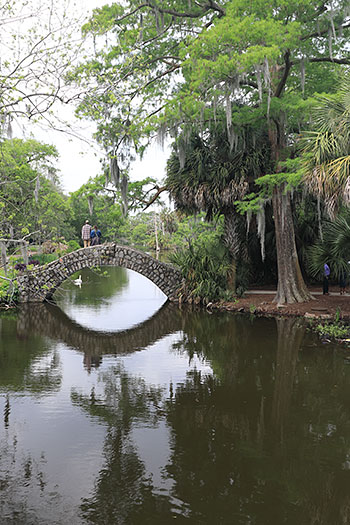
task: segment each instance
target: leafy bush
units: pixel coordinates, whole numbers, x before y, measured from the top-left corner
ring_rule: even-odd
[[[15,282],[12,284],[12,288],[10,283],[11,282],[0,279],[0,304],[8,304],[11,300],[11,302],[15,302],[18,298],[18,289]]]
[[[192,244],[187,248],[180,249],[170,256],[171,261],[179,266],[185,281],[183,292],[185,296],[209,301],[223,298],[227,298],[227,276],[230,269],[230,264],[227,250],[216,235],[210,235],[208,236],[200,237]]]
[[[78,242],[74,240],[70,240],[68,243],[68,251],[69,253],[73,251],[75,251],[81,248],[81,247]]]
[[[337,339],[346,337],[349,333],[349,327],[347,327],[339,323],[327,323],[325,324],[318,324],[315,329],[318,334],[322,336],[327,336],[331,338]]]
[[[241,261],[240,262],[237,266],[236,281],[236,295],[239,297],[243,297],[243,296],[245,292],[248,288],[250,280],[250,270],[249,266],[245,261],[245,263]]]
[[[39,265],[43,265],[53,261],[57,259],[57,254],[53,253],[51,254],[43,254],[37,255],[37,259],[39,263]]]

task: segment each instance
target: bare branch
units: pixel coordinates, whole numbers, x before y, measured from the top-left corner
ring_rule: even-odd
[[[167,191],[169,191],[168,190],[167,186],[165,186],[158,188],[158,189],[156,193],[146,204],[145,208],[143,208],[143,212],[144,211],[154,203],[162,192]]]
[[[350,56],[347,60],[346,58],[340,59],[328,57],[314,57],[312,58],[308,58],[308,62],[314,62],[312,63],[323,62],[327,62],[340,64],[345,65],[350,65]],[[300,63],[301,59],[299,60],[295,60],[290,62],[291,67],[292,66]]]
[[[178,64],[158,75],[154,78],[149,81],[140,88],[129,94],[133,98],[140,93],[140,92],[153,83],[159,80],[165,76],[180,68],[182,64]]]

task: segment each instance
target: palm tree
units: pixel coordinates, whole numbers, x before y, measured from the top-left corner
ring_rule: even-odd
[[[232,267],[230,279],[232,288],[235,288],[235,280],[236,260],[241,248],[240,224],[242,219],[235,209],[235,201],[242,199],[247,193],[255,178],[263,174],[270,160],[270,153],[267,135],[261,130],[247,127],[240,129],[235,138],[234,145],[228,143],[225,130],[214,126],[204,138],[193,132],[188,141],[184,141],[183,135],[174,145],[174,150],[167,164],[167,174],[166,185],[175,204],[176,208],[187,213],[195,213],[201,211],[205,211],[209,220],[219,214],[224,214],[224,241],[229,251],[232,261]]]
[[[314,118],[315,130],[304,133],[302,143],[304,155],[303,166],[305,175],[304,179],[311,192],[323,198],[330,217],[334,218],[341,203],[350,204],[350,95],[349,91],[350,75],[348,74],[342,82],[338,94],[320,97],[320,104],[314,111]]]
[[[323,239],[314,244],[309,250],[308,256],[310,273],[313,277],[320,278],[323,274],[323,266],[326,261],[330,265],[332,277],[338,278],[342,275],[348,275],[350,268],[348,261],[350,261],[350,211],[347,209],[337,216],[334,221],[328,221],[323,224]]]

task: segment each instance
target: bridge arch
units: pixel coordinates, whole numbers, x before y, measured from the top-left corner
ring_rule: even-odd
[[[68,278],[77,271],[87,268],[102,266],[118,266],[136,271],[156,284],[169,300],[177,300],[177,292],[181,284],[181,273],[173,265],[158,261],[149,255],[129,247],[120,246],[115,243],[106,243],[106,244],[80,249],[70,253],[52,262],[27,272],[17,278],[19,293],[19,302],[23,303],[30,302],[41,302],[51,298],[56,289]]]
[[[177,332],[183,329],[186,314],[174,305],[169,303],[163,306],[151,317],[138,325],[126,330],[105,333],[83,327],[73,320],[63,311],[58,306],[47,303],[39,304],[23,304],[19,310],[17,321],[17,332],[20,337],[30,334],[37,334],[41,336],[47,336],[57,341],[62,342],[71,348],[88,356],[119,355],[129,354],[143,349],[156,342],[166,336]]]

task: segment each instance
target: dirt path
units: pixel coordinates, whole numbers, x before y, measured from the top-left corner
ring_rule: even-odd
[[[299,316],[309,318],[334,319],[338,315],[341,319],[350,321],[350,292],[344,295],[340,295],[338,286],[330,287],[330,295],[322,295],[322,287],[310,287],[309,289],[314,298],[312,301],[303,303],[278,305],[272,302],[275,294],[275,290],[260,290],[256,289],[247,291],[244,297],[236,300],[235,302],[221,302],[213,304],[212,308],[218,310],[236,311],[266,315],[274,315]]]

